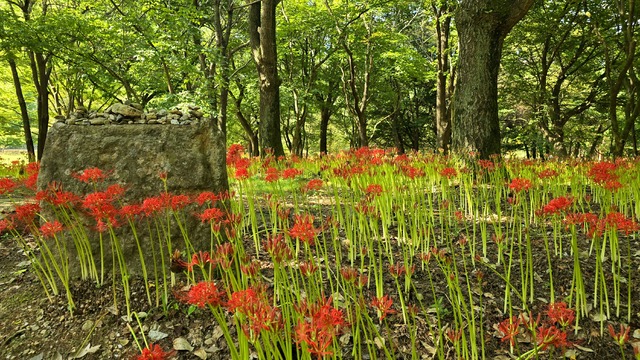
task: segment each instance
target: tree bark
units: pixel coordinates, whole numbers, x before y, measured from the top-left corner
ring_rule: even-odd
[[[459,152],[476,152],[482,158],[487,158],[493,154],[501,154],[501,139],[498,115],[498,102],[497,81],[504,39],[511,29],[528,11],[535,0],[462,0],[456,14],[456,21],[460,45],[456,91],[454,96],[453,137],[453,148]]]
[[[276,7],[279,0],[262,0],[251,3],[249,13],[249,32],[253,58],[259,75],[260,101],[260,109],[259,138],[262,156],[272,153],[275,157],[284,155],[284,149],[282,144],[280,122],[280,80],[278,76],[277,61],[276,30]]]
[[[453,75],[449,73],[450,62],[449,43],[451,16],[448,16],[449,9],[448,2],[444,1],[438,9],[433,3],[433,10],[436,15],[437,55],[436,99],[436,135],[437,147],[443,150],[444,155],[448,153],[451,141],[451,115],[448,104],[452,94],[448,90],[447,77]]]
[[[21,114],[23,129],[29,162],[34,162],[36,159],[34,145],[32,136],[29,116],[24,95],[22,90],[21,83],[15,60],[11,53],[8,56],[8,61],[10,66],[16,93]]]

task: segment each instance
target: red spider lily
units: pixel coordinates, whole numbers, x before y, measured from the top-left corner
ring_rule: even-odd
[[[636,342],[633,342],[632,345],[633,350],[634,354],[634,358],[637,360],[639,360],[640,358],[640,343]]]
[[[224,212],[218,208],[213,208],[205,209],[201,214],[197,214],[198,217],[203,223],[208,222],[220,222],[224,217]]]
[[[605,189],[610,191],[615,192],[624,186],[618,181],[613,179],[605,182],[604,187]]]
[[[620,330],[617,334],[611,324],[609,324],[608,327],[609,332],[611,336],[618,345],[622,346],[626,344],[629,340],[629,338],[630,326],[626,325],[620,324]]]
[[[334,308],[331,304],[331,297],[316,304],[303,303],[298,306],[299,312],[307,315],[299,321],[295,329],[295,339],[298,344],[305,344],[309,352],[319,357],[331,355],[334,353],[330,348],[334,340],[341,330],[346,324],[342,311]]]
[[[541,179],[550,179],[554,178],[558,176],[558,172],[552,169],[546,169],[538,173],[538,177]]]
[[[117,224],[116,216],[118,215],[118,211],[114,204],[124,192],[123,188],[117,185],[112,185],[103,192],[95,192],[86,195],[82,203],[83,208],[87,209],[91,215],[96,221],[101,220],[107,220],[112,224]]]
[[[382,186],[378,184],[371,184],[366,188],[365,192],[368,196],[373,197],[374,197],[378,196],[382,194],[383,190]]]
[[[190,204],[191,204],[191,199],[186,195],[181,194],[179,195],[171,195],[170,202],[170,206],[172,210],[176,211],[182,209]]]
[[[13,180],[9,178],[0,178],[0,195],[7,193],[11,193],[17,186],[17,183]]]
[[[527,179],[519,178],[514,178],[510,184],[509,183],[509,188],[514,191],[517,192],[525,191],[529,190],[532,186],[533,185],[531,181]]]
[[[313,190],[317,190],[321,189],[323,185],[323,181],[320,179],[311,179],[302,189],[303,192],[305,192]]]
[[[567,340],[567,336],[566,332],[562,331],[555,326],[543,327],[538,327],[537,334],[537,345],[541,347],[541,350],[546,350],[550,346],[557,348],[563,348],[567,347],[571,345]]]
[[[284,221],[288,219],[289,219],[291,212],[292,208],[282,209],[278,208],[277,211],[277,217]]]
[[[299,175],[300,175],[304,172],[303,171],[298,169],[292,168],[286,168],[282,173],[282,177],[285,179],[293,179]]]
[[[205,203],[209,203],[211,205],[215,204],[219,199],[220,201],[220,196],[217,194],[212,192],[206,191],[202,192],[196,196],[195,201],[197,204],[201,206],[205,204]]]
[[[540,323],[541,315],[542,314],[538,314],[536,318],[534,318],[532,313],[530,312],[527,314],[521,314],[520,316],[521,324],[522,324],[533,334]]]
[[[35,162],[27,164],[25,171],[27,175],[27,178],[23,181],[23,185],[28,189],[36,191],[37,187],[37,182],[40,165],[39,163]]]
[[[0,220],[0,234],[2,234],[7,231],[10,231],[14,229],[14,225],[12,221],[8,219],[5,218]]]
[[[139,204],[128,204],[130,205],[125,205],[120,208],[119,211],[120,216],[125,217],[123,218],[131,219],[141,214],[143,210],[141,205]]]
[[[277,169],[272,167],[268,167],[266,171],[265,181],[268,182],[274,182],[278,180],[279,180],[279,174]]]
[[[349,283],[353,283],[357,277],[359,273],[358,272],[355,268],[349,267],[342,267],[340,270],[342,277],[345,281]]]
[[[264,248],[270,255],[275,263],[281,263],[284,261],[289,261],[292,257],[292,250],[284,239],[283,234],[280,234],[276,236],[267,236],[267,238],[264,242]]]
[[[260,272],[261,266],[260,262],[255,260],[245,264],[241,264],[240,267],[241,272],[251,278],[253,278]]]
[[[318,269],[318,267],[315,263],[309,262],[303,262],[299,264],[299,268],[302,275],[306,277],[308,277],[315,273]]]
[[[516,337],[519,333],[519,327],[521,323],[521,318],[514,316],[511,317],[506,319],[501,322],[498,326],[498,330],[502,333],[503,337],[501,339],[502,342],[509,340],[512,347],[515,345]]]
[[[571,198],[565,197],[559,197],[549,201],[547,205],[542,208],[542,213],[545,215],[550,215],[557,214],[568,209],[571,205],[573,201]]]
[[[175,355],[175,351],[165,352],[159,345],[155,344],[150,344],[148,347],[143,349],[141,354],[136,357],[136,360],[166,360]]]
[[[489,160],[484,160],[480,159],[479,161],[478,159],[478,165],[483,169],[488,172],[490,172],[494,170],[495,168],[495,164],[493,161]]]
[[[231,144],[228,149],[226,159],[227,165],[235,165],[241,158],[244,152],[244,148],[243,145],[239,144]]]
[[[618,176],[614,173],[617,168],[616,164],[609,162],[598,162],[593,165],[588,172],[588,176],[596,183],[603,184],[609,181],[618,179]]]
[[[415,265],[410,266],[412,267],[406,267],[404,264],[398,263],[390,265],[389,266],[389,272],[390,272],[392,276],[397,277],[404,275],[406,273],[413,274],[415,270]]]
[[[632,220],[627,218],[622,214],[618,212],[611,212],[605,217],[604,221],[609,227],[618,231],[624,231],[627,235],[634,232],[638,231],[640,228],[639,224]]]
[[[100,169],[95,167],[85,169],[80,173],[73,173],[71,176],[78,180],[85,183],[97,183],[102,181],[106,178],[106,174]]]
[[[63,230],[63,225],[57,220],[56,220],[49,222],[45,223],[40,227],[40,231],[43,237],[48,238],[54,237],[55,235]]]
[[[371,304],[373,308],[377,311],[380,323],[382,322],[387,315],[396,313],[396,310],[392,308],[393,300],[387,295],[380,297],[376,297],[372,299]]]
[[[213,265],[216,261],[212,260],[209,252],[205,252],[201,251],[193,254],[190,262],[186,264],[186,267],[188,271],[192,271],[194,266],[203,266],[208,263]]]
[[[438,173],[443,177],[449,179],[453,178],[457,176],[457,170],[451,167],[448,167],[443,169]]]
[[[249,178],[250,176],[249,172],[247,167],[238,167],[235,172],[234,175],[235,179],[240,180],[245,180]]]
[[[235,251],[234,247],[232,243],[227,242],[216,246],[215,252],[214,254],[213,261],[221,266],[225,270],[230,268],[233,260],[233,256]]]
[[[35,203],[26,203],[28,204],[20,205],[15,207],[16,219],[20,222],[26,224],[31,224],[40,210],[39,204]]]
[[[313,245],[315,240],[316,235],[319,233],[319,230],[314,227],[313,223],[314,217],[308,214],[302,215],[295,215],[294,225],[289,229],[289,236],[290,236],[310,245]]]
[[[55,206],[67,208],[73,208],[81,202],[80,197],[74,193],[60,190],[54,191],[48,190],[46,191],[39,191],[36,195],[36,200],[40,201],[44,201],[51,204]]]
[[[452,329],[448,329],[445,335],[449,341],[450,341],[455,344],[456,343],[459,341],[460,341],[462,334],[462,329],[456,330]]]
[[[547,316],[548,316],[552,323],[557,323],[563,328],[564,328],[572,324],[575,318],[575,312],[572,308],[567,308],[567,304],[563,302],[557,302],[549,305],[547,312]]]
[[[165,209],[165,205],[163,201],[160,197],[150,197],[143,200],[141,207],[142,212],[147,216],[151,216]]]
[[[215,283],[210,281],[202,281],[192,286],[186,294],[177,296],[179,300],[188,304],[203,308],[206,306],[211,306],[215,307],[220,306],[223,302],[223,291],[220,291]]]
[[[234,292],[227,303],[227,307],[230,312],[236,314],[241,314],[248,321],[247,328],[249,331],[248,336],[254,338],[258,336],[261,331],[273,331],[279,328],[281,323],[281,316],[278,310],[270,305],[269,299],[263,294],[254,290],[254,288],[247,289]]]
[[[403,174],[411,179],[414,179],[418,177],[424,177],[425,173],[422,169],[416,168],[412,166],[407,165],[401,167]]]

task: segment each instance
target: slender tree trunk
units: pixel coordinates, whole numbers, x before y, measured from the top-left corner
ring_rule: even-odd
[[[30,64],[34,83],[37,93],[38,134],[37,157],[38,162],[42,158],[44,149],[49,126],[49,87],[48,87],[51,71],[52,70],[49,66],[49,60],[44,54],[40,53],[29,52]]]
[[[259,75],[260,101],[260,109],[259,138],[261,146],[261,154],[264,156],[270,152],[277,156],[284,156],[284,149],[282,144],[280,122],[280,80],[278,76],[277,61],[276,30],[276,12],[277,0],[262,0],[251,3],[249,14],[249,32],[253,58]]]
[[[460,3],[456,16],[456,21],[460,45],[456,91],[454,96],[453,137],[453,147],[458,152],[477,152],[481,158],[487,158],[493,154],[501,154],[501,139],[498,115],[498,102],[497,81],[504,38],[512,28],[528,11],[535,0],[464,0]]]
[[[320,154],[323,155],[328,153],[327,145],[328,127],[329,121],[331,114],[331,110],[327,107],[322,107],[320,113],[321,117],[320,118]]]
[[[34,145],[31,130],[30,121],[25,99],[23,93],[15,59],[10,53],[8,56],[8,61],[10,66],[16,93],[21,114],[23,129],[29,162],[34,162],[36,159]]]
[[[438,9],[434,6],[434,11],[436,15],[437,55],[436,99],[436,131],[437,147],[443,150],[444,154],[448,153],[449,148],[451,141],[451,121],[450,112],[448,106],[448,101],[451,95],[448,91],[447,77],[449,72],[450,63],[449,44],[451,17],[447,16],[448,9],[447,2],[444,2],[442,6]]]

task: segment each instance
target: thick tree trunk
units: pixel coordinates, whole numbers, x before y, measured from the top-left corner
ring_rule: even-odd
[[[459,152],[476,152],[482,158],[487,158],[493,154],[501,154],[501,139],[498,115],[498,104],[497,81],[504,38],[512,28],[526,13],[533,3],[533,0],[464,0],[460,3],[456,16],[456,21],[460,43],[456,92],[454,97],[453,136],[453,148]]]
[[[276,25],[276,12],[277,0],[263,0],[252,3],[249,13],[249,32],[253,58],[259,75],[260,101],[260,109],[259,138],[262,156],[271,152],[276,156],[284,156],[284,149],[282,144],[280,124],[280,96],[279,92],[280,84],[277,68]]]
[[[21,114],[23,129],[29,162],[34,162],[36,159],[34,145],[32,136],[29,116],[18,72],[15,60],[11,54],[9,54],[8,59],[12,75],[17,98]]]

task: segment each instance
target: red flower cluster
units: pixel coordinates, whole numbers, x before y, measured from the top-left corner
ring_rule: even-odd
[[[629,337],[630,327],[627,325],[620,324],[620,330],[617,334],[611,324],[608,325],[608,330],[611,336],[618,345],[622,346],[624,345],[629,341]],[[635,347],[634,350],[635,352]]]
[[[457,176],[457,172],[454,168],[450,167],[445,167],[447,168],[442,169],[439,173],[441,176],[446,178],[449,179],[453,178]]]
[[[396,310],[392,309],[393,301],[388,295],[385,295],[381,297],[376,297],[372,299],[371,304],[373,308],[377,311],[380,323],[382,322],[387,315],[396,313]]]
[[[514,178],[509,185],[510,189],[516,192],[526,191],[530,189],[533,185],[531,181],[527,179],[519,178]]]
[[[347,326],[342,311],[334,308],[331,304],[331,297],[316,304],[303,303],[298,306],[300,314],[307,314],[304,318],[300,320],[295,329],[295,336],[297,344],[305,344],[309,352],[319,357],[332,355],[331,345],[336,337],[340,332],[342,327]]]
[[[277,169],[272,167],[270,167],[266,169],[265,181],[268,182],[274,182],[278,180],[279,180],[279,173]]]
[[[366,196],[374,197],[378,196],[382,194],[383,190],[382,186],[378,184],[371,184],[366,188],[365,193],[368,195]]]
[[[230,312],[240,314],[249,322],[244,327],[246,335],[253,339],[257,337],[261,331],[273,331],[279,328],[281,324],[281,316],[278,310],[270,305],[270,301],[263,293],[259,292],[252,288],[247,289],[234,292],[227,303],[227,307]]]
[[[40,231],[43,237],[46,238],[50,238],[55,236],[55,235],[63,230],[63,225],[57,220],[53,220],[55,221],[45,223],[40,227]]]
[[[10,178],[0,178],[0,195],[2,195],[6,193],[10,193],[17,187],[17,183],[13,180]]]
[[[567,307],[567,304],[563,302],[550,303],[547,311],[547,315],[552,324],[559,324],[563,329],[571,325],[575,319],[575,311],[572,309]]]
[[[423,170],[409,165],[405,165],[401,167],[403,174],[411,179],[414,179],[418,177],[422,177],[426,176],[424,170]]]
[[[501,322],[498,326],[498,331],[502,332],[503,338],[502,336],[501,341],[510,341],[511,346],[515,346],[516,337],[520,331],[521,318],[516,316],[511,317],[506,319]]]
[[[315,240],[316,235],[320,232],[313,226],[314,216],[307,214],[302,215],[295,215],[294,225],[289,229],[289,236],[300,240],[310,245],[313,245]]]
[[[93,168],[88,168],[84,170],[80,173],[73,173],[72,176],[78,180],[85,183],[92,183],[94,184],[102,181],[106,178],[106,174],[100,169],[96,167],[91,167]]]
[[[242,156],[244,153],[244,147],[240,144],[232,144],[228,147],[226,159],[227,165],[231,165],[235,166],[242,158]]]
[[[136,357],[136,360],[165,360],[175,355],[175,351],[165,352],[159,345],[155,344],[150,344],[148,347],[143,349],[141,354]]]
[[[495,168],[495,163],[491,160],[484,160],[480,159],[479,161],[478,159],[478,164],[480,167],[488,172],[490,172],[494,170]]]
[[[323,181],[320,179],[311,179],[302,189],[303,192],[305,192],[313,190],[317,190],[321,189],[323,185]]]
[[[550,346],[557,348],[566,348],[572,344],[567,340],[567,333],[561,330],[554,326],[542,326],[537,329],[537,345],[541,347],[541,350],[546,350]]]
[[[285,179],[293,179],[303,173],[303,171],[295,168],[286,168],[282,173],[282,177]]]
[[[570,207],[573,201],[567,197],[559,197],[549,201],[549,203],[542,208],[542,215],[550,215],[557,214],[566,210]]]
[[[223,292],[219,290],[214,282],[207,281],[203,281],[192,286],[186,294],[178,296],[179,300],[189,304],[194,305],[200,308],[204,308],[206,306],[211,306],[215,307],[220,306],[223,302]]]
[[[538,177],[541,179],[550,179],[554,178],[558,176],[558,172],[552,169],[546,169],[538,173]]]
[[[619,181],[619,177],[615,172],[618,167],[616,164],[609,162],[600,162],[593,164],[587,175],[596,183],[602,185],[606,189],[612,191],[616,191],[623,186]]]
[[[627,235],[640,230],[640,225],[633,220],[627,218],[622,214],[618,212],[611,212],[603,218],[599,218],[596,214],[590,213],[577,213],[567,214],[565,218],[565,224],[568,226],[578,224],[586,224],[588,228],[587,235],[590,237],[595,236],[601,236],[606,229],[610,229],[618,231],[622,231]]]
[[[270,255],[275,263],[282,263],[283,261],[287,261],[291,259],[293,254],[291,249],[285,240],[282,234],[277,235],[279,236],[268,236],[264,244],[264,248]]]

